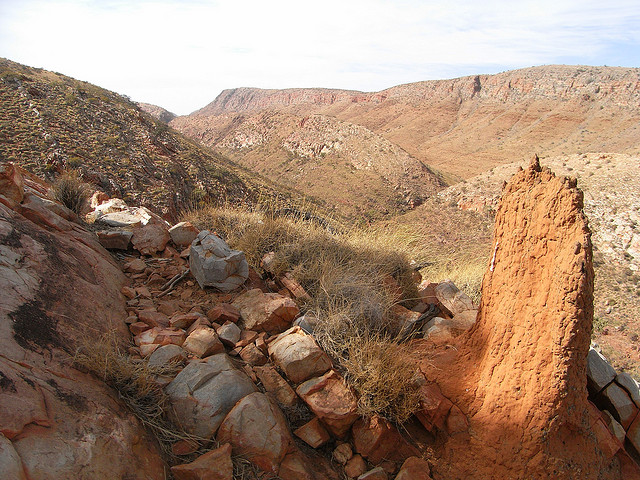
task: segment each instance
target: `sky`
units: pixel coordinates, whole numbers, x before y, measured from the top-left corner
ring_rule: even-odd
[[[187,114],[210,103],[223,89],[239,87],[281,88],[318,87],[376,91],[404,83],[490,73],[545,64],[571,64],[640,67],[640,0],[472,0],[295,0],[138,0],[0,0],[0,56],[34,67],[55,71],[129,96],[134,100],[157,104],[177,114]]]

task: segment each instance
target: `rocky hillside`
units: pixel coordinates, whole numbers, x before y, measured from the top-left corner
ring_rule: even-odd
[[[155,105],[142,102],[138,102],[137,104],[140,108],[142,110],[158,120],[167,124],[177,116],[175,114],[161,107]]]
[[[190,136],[216,146],[222,131],[227,138],[246,116],[262,111],[286,112],[304,117],[315,114],[321,114],[364,127],[386,139],[419,161],[444,173],[450,183],[462,178],[468,178],[500,164],[522,160],[535,151],[545,156],[589,152],[637,153],[640,148],[640,117],[637,106],[640,101],[640,69],[578,66],[544,66],[511,71],[495,75],[478,75],[449,80],[420,82],[398,86],[375,93],[319,89],[266,90],[244,88],[224,91],[212,103],[188,116],[173,120],[172,125]],[[265,162],[265,168],[271,168],[271,162]]]
[[[332,116],[322,115],[301,116],[296,114],[264,110],[253,114],[226,114],[216,117],[213,124],[211,117],[177,118],[172,125],[203,144],[214,146],[217,151],[243,165],[272,179],[283,180],[315,197],[322,199],[341,212],[362,218],[374,218],[382,214],[395,213],[414,207],[443,187],[444,181],[427,166],[394,144],[363,126],[339,120]]]
[[[112,196],[123,197],[133,203],[150,206],[169,218],[176,216],[176,212],[202,202],[226,200],[237,203],[253,201],[261,195],[277,196],[293,194],[238,166],[221,155],[197,145],[150,116],[128,98],[87,83],[59,74],[32,68],[3,59],[0,63],[0,161],[12,161],[32,172],[51,178],[64,170],[77,169],[81,171],[83,179]]]

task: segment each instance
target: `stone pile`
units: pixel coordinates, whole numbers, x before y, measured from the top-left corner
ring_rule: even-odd
[[[602,354],[592,346],[589,351],[587,359],[587,384],[589,395],[589,399],[602,413],[601,420],[615,436],[619,444],[613,448],[622,448],[626,445],[631,454],[637,458],[640,458],[640,399],[640,390],[637,382],[627,373],[617,373]]]
[[[183,223],[166,231],[186,230],[192,238],[192,244],[174,242],[173,234],[163,250],[150,257],[130,244],[121,268],[130,277],[130,285],[123,288],[122,293],[127,300],[127,322],[135,345],[129,349],[131,355],[147,359],[151,366],[174,364],[183,366],[174,378],[160,377],[171,404],[171,420],[187,432],[204,439],[214,439],[222,446],[189,463],[173,467],[175,478],[195,478],[203,468],[221,472],[210,478],[228,478],[230,455],[241,455],[266,472],[274,473],[284,480],[338,478],[338,470],[350,478],[429,478],[429,464],[420,457],[420,451],[389,422],[379,417],[365,419],[358,415],[358,397],[334,367],[330,358],[303,327],[313,322],[308,316],[302,317],[297,303],[306,301],[310,297],[289,273],[264,281],[248,267],[242,283],[228,284],[224,268],[218,270],[217,288],[208,288],[196,278],[180,275],[190,266],[191,274],[195,273],[193,254],[211,238],[213,252],[208,258],[239,257],[220,238]],[[438,317],[451,338],[468,327],[454,322],[459,314],[475,308],[467,297],[448,282],[443,285],[424,283],[422,301],[413,312],[400,306],[394,312],[400,329],[408,335],[426,335],[420,329],[438,330],[431,320]],[[466,426],[464,415],[434,387],[423,381],[421,422],[433,435],[440,431],[454,433]],[[290,424],[284,413],[306,412]],[[313,450],[334,451],[330,461]],[[227,269],[228,277],[234,277],[238,269]],[[261,265],[269,266],[269,254]],[[181,451],[181,445],[176,445],[174,451]],[[189,455],[195,449],[184,449]]]

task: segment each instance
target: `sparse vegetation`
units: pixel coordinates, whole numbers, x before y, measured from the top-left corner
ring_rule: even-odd
[[[53,185],[53,193],[56,200],[75,213],[80,216],[85,206],[89,196],[90,186],[81,179],[77,171],[68,171],[57,178]]]
[[[346,379],[360,394],[360,413],[367,415],[378,414],[397,422],[404,422],[417,407],[413,372],[406,372],[406,355],[398,345],[397,330],[389,313],[396,301],[396,293],[389,285],[391,277],[402,290],[402,301],[411,306],[416,300],[417,292],[407,254],[399,245],[390,249],[387,237],[378,237],[376,231],[352,228],[332,233],[321,223],[289,216],[277,216],[273,207],[265,210],[241,210],[228,207],[210,208],[193,212],[186,218],[199,227],[215,231],[229,242],[230,246],[244,251],[250,263],[257,265],[266,253],[275,252],[273,268],[277,273],[291,272],[313,298],[301,307],[320,319],[314,333],[319,343],[334,359],[341,368]]]

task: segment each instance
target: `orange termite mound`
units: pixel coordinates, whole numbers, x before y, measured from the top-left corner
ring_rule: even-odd
[[[600,415],[587,400],[586,367],[592,327],[594,278],[590,232],[583,211],[583,197],[574,180],[556,177],[547,169],[542,169],[536,156],[528,168],[516,174],[505,187],[496,218],[493,255],[483,280],[482,299],[476,323],[467,335],[459,336],[456,345],[429,350],[420,367],[427,378],[439,385],[443,393],[462,409],[469,421],[468,432],[443,437],[435,453],[434,478],[515,479],[612,479],[630,478],[638,472],[626,454],[605,430],[594,428]]]

